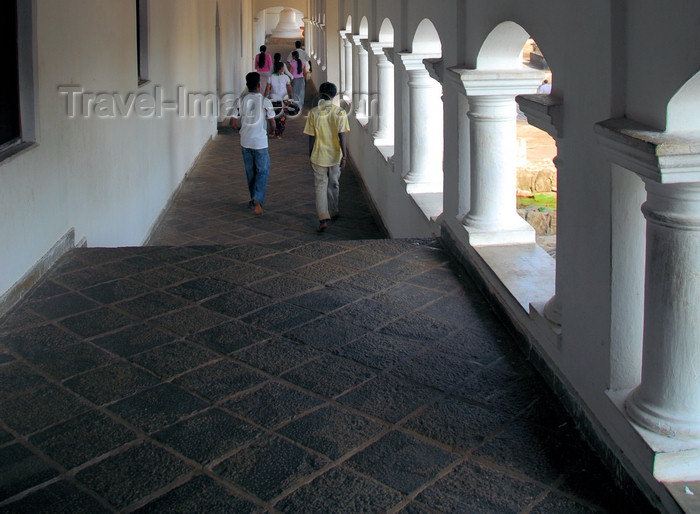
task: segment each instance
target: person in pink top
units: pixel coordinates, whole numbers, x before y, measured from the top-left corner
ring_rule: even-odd
[[[255,56],[254,65],[256,70],[260,75],[260,81],[261,91],[265,91],[267,83],[272,71],[272,57],[266,53],[267,49],[265,45],[260,45],[260,53]]]
[[[291,84],[294,99],[298,104],[300,109],[303,108],[305,97],[305,81],[306,65],[300,58],[298,51],[293,51],[292,54],[293,59],[290,63],[290,71],[293,77]]]

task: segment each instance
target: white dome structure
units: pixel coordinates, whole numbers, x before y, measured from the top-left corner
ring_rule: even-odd
[[[280,12],[278,25],[272,30],[271,37],[282,38],[298,38],[302,36],[302,31],[297,20],[296,14],[294,10],[290,8],[286,8]]]

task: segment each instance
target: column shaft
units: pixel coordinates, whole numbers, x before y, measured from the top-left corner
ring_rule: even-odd
[[[517,184],[516,169],[516,112],[514,96],[483,96],[469,97],[470,141],[471,152],[470,165],[471,174],[470,187],[471,194],[469,214],[465,218],[465,225],[481,230],[495,231],[516,228],[521,220],[516,211],[516,188]]]
[[[410,136],[410,169],[405,178],[408,185],[409,192],[442,192],[443,136],[443,112],[441,98],[442,89],[439,83],[430,77],[428,71],[424,68],[408,70],[409,76]]]
[[[682,440],[700,438],[700,184],[662,184],[647,180],[647,199],[642,209],[647,221],[642,382],[628,400],[626,409],[633,420],[649,430]]]

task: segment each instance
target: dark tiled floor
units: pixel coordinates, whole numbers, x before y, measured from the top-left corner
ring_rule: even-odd
[[[478,291],[436,241],[383,240],[351,170],[342,177],[342,217],[323,234],[316,234],[312,183],[299,119],[289,123],[285,140],[271,140],[272,169],[263,217],[255,217],[249,210],[236,133],[225,133],[209,144],[147,248],[77,249],[61,261],[29,298],[3,319],[0,328],[0,512],[99,512],[103,511],[190,512],[589,512],[639,512],[641,508],[618,489],[536,373],[519,352]]]

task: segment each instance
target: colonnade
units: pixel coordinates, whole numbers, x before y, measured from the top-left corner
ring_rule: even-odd
[[[471,246],[535,244],[535,231],[516,212],[515,198],[516,184],[516,100],[534,94],[543,78],[542,72],[530,69],[501,70],[446,68],[442,62],[434,66],[435,55],[409,52],[395,52],[392,46],[352,32],[349,28],[340,32],[340,89],[359,123],[377,127],[371,134],[377,146],[394,146],[395,110],[403,99],[395,98],[394,79],[406,79],[408,112],[403,112],[403,131],[408,131],[406,158],[403,177],[408,195],[442,192],[444,181],[442,166],[444,151],[458,152],[461,156],[450,161],[458,164],[459,199],[457,203],[464,212],[460,219]],[[648,161],[638,165],[645,180],[648,197],[643,209],[646,225],[645,304],[642,379],[636,390],[627,397],[626,412],[632,422],[650,431],[680,440],[700,440],[700,300],[700,181],[696,172],[699,155],[684,158],[692,180],[682,184],[669,184],[662,171],[650,179]],[[553,97],[550,101],[528,100],[532,123],[557,136],[564,123],[561,100]],[[459,136],[469,134],[469,141],[459,148],[445,149],[443,130],[444,112],[468,106],[449,119],[457,121]],[[565,306],[556,291],[544,307],[544,313],[553,330],[560,331]],[[620,150],[618,138],[610,138],[607,145],[615,148],[610,155],[627,157],[612,161],[632,169],[630,155],[637,152],[638,143],[629,143],[627,150]],[[444,98],[466,98],[457,105],[443,105]],[[376,95],[377,110],[373,113],[369,106]],[[369,83],[376,83],[376,91],[369,92]],[[442,216],[453,216],[459,213],[446,212]],[[445,88],[452,88],[450,95],[445,95]],[[368,56],[372,57],[373,66],[369,66]]]

